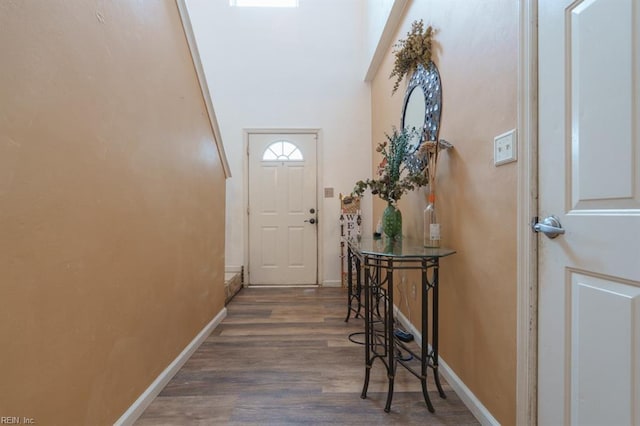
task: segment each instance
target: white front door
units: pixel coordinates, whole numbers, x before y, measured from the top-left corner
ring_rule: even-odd
[[[316,134],[286,134],[252,133],[249,138],[249,283],[253,285],[302,285],[317,284],[317,222],[318,218],[316,202],[317,198],[316,189]]]
[[[554,214],[566,232],[553,240],[539,233],[538,420],[540,425],[640,425],[640,52],[640,0],[540,0],[539,5],[539,220]]]

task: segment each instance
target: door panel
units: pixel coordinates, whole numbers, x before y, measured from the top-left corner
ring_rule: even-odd
[[[572,310],[570,327],[573,331],[570,345],[571,363],[571,391],[572,423],[581,425],[588,424],[612,424],[611,412],[617,413],[616,424],[638,424],[634,419],[634,397],[639,389],[637,373],[640,366],[637,353],[640,346],[640,330],[637,326],[640,322],[640,287],[603,277],[595,277],[579,271],[570,271],[571,293],[570,297]],[[628,373],[636,371],[636,377]]]
[[[261,249],[259,252],[260,257],[254,260],[264,268],[274,268],[277,266],[279,249],[278,242],[278,227],[261,226],[260,230],[261,234],[259,240],[261,243]]]
[[[637,189],[638,176],[633,173],[637,157],[634,151],[633,135],[636,124],[633,119],[634,83],[634,72],[631,54],[635,44],[632,29],[634,2],[630,0],[600,0],[581,2],[568,12],[568,79],[572,142],[571,152],[572,188],[572,207],[578,209],[639,207]],[[601,173],[605,170],[616,170],[604,179]],[[616,24],[601,27],[606,21]]]
[[[309,219],[316,219],[316,134],[249,134],[249,283],[253,285],[258,284],[274,285],[317,284],[317,225],[310,223]]]
[[[271,194],[276,194],[278,189],[278,175],[280,171],[274,164],[265,164],[256,171],[261,175],[257,177],[257,181],[261,182],[261,190]],[[271,214],[277,214],[277,197],[265,197],[261,200],[260,209],[260,213],[264,215]]]
[[[304,167],[299,167],[293,166],[286,169],[289,175],[287,180],[288,186],[288,210],[290,215],[298,214],[303,215],[307,212],[304,211],[304,186],[305,184]]]
[[[304,267],[304,256],[305,252],[304,235],[304,227],[296,227],[290,226],[288,229],[288,242],[289,248],[288,252],[289,256],[288,261],[288,268],[299,267],[297,268]]]
[[[554,239],[539,235],[538,424],[606,424],[617,425],[640,424],[640,254],[640,145],[638,132],[640,88],[638,60],[638,32],[640,0],[595,0],[575,1],[541,0],[539,6],[539,218],[556,215],[566,232]]]

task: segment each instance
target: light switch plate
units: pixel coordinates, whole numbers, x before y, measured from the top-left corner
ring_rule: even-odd
[[[517,149],[516,130],[514,129],[494,138],[494,165],[497,166],[515,161],[517,158]]]

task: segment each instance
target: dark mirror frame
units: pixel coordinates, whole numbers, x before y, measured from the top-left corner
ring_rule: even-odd
[[[401,125],[404,130],[405,126],[405,118],[407,115],[407,108],[410,103],[411,95],[416,87],[421,87],[424,94],[425,108],[425,114],[424,121],[421,129],[416,129],[419,134],[419,139],[415,145],[416,150],[426,140],[433,141],[438,140],[442,105],[442,91],[440,77],[438,70],[434,63],[430,62],[425,68],[422,64],[418,64],[417,68],[410,80],[405,95],[401,120]]]

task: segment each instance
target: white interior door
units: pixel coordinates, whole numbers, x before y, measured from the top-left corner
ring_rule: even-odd
[[[539,287],[538,420],[540,425],[640,425],[640,77],[639,70],[640,0],[540,0],[539,5],[539,220],[555,214],[566,232],[553,240],[539,233]]]
[[[316,134],[274,134],[256,133],[249,136],[249,283],[255,285],[302,285],[317,284],[317,249],[316,138]]]

